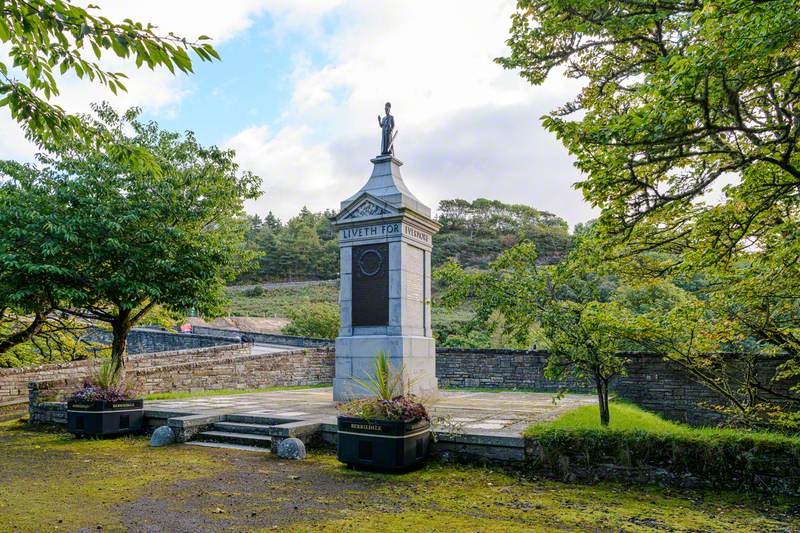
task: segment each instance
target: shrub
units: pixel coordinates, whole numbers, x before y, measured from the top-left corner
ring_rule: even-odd
[[[243,291],[243,295],[249,298],[254,298],[263,296],[267,291],[261,286],[254,286]]]
[[[328,339],[334,339],[338,335],[339,327],[339,306],[331,304],[318,303],[300,307],[289,311],[290,324],[283,328],[282,332],[287,335],[301,336]]]
[[[589,406],[578,408],[549,423],[536,424],[525,431],[527,465],[533,470],[565,479],[603,479],[627,482],[659,483],[668,485],[721,487],[793,494],[800,492],[800,439],[780,434],[730,429],[695,428],[673,423],[631,405],[612,403],[611,427],[602,429],[597,421],[597,406]]]

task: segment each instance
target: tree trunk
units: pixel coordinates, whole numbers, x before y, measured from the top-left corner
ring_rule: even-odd
[[[123,375],[126,361],[127,341],[128,334],[131,328],[130,315],[130,311],[120,311],[120,313],[115,321],[111,323],[113,336],[111,350],[111,358],[114,375]]]
[[[605,427],[609,425],[610,419],[610,415],[608,397],[608,380],[597,376],[595,378],[598,397],[598,402],[600,414],[600,419],[601,425]]]
[[[0,355],[20,344],[29,340],[41,331],[49,311],[46,312],[36,313],[34,318],[26,328],[14,333],[1,342],[0,343]]]

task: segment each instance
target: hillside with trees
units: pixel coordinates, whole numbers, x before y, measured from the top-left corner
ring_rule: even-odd
[[[436,219],[442,226],[440,233],[435,236],[432,259],[434,266],[440,266],[451,259],[462,266],[484,268],[502,252],[526,240],[534,243],[538,252],[538,262],[548,264],[557,263],[566,256],[570,248],[571,239],[567,222],[554,214],[519,204],[506,204],[497,200],[479,198],[472,202],[460,199],[440,201]]]
[[[268,281],[289,281],[337,278],[338,274],[339,255],[337,234],[332,226],[331,219],[335,213],[331,210],[315,213],[303,207],[299,214],[285,223],[269,212],[263,219],[257,215],[250,216],[250,226],[246,238],[250,249],[262,254],[250,270],[239,277],[237,283],[252,283]]]
[[[529,206],[479,198],[472,202],[461,199],[440,201],[436,219],[443,227],[434,237],[433,266],[440,266],[451,260],[465,267],[484,268],[502,252],[524,241],[534,242],[538,251],[539,263],[555,264],[565,257],[571,246],[571,238],[567,222],[556,215]],[[330,222],[336,211],[312,212],[304,206],[297,215],[284,223],[270,211],[264,218],[257,215],[251,216],[247,239],[250,249],[261,254],[252,269],[239,277],[236,282],[242,284],[272,281],[288,281],[330,279],[338,277],[339,256],[337,234]]]

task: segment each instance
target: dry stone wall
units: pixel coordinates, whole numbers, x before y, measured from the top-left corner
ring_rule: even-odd
[[[205,334],[186,334],[145,327],[132,329],[129,333],[127,343],[127,351],[129,355],[203,348],[231,344],[231,335],[217,335],[212,332]],[[110,346],[112,339],[112,332],[96,328],[86,335],[85,340]],[[237,336],[235,342],[241,341]]]
[[[334,341],[330,339],[324,339],[316,338],[254,332],[239,330],[233,330],[203,326],[193,326],[193,333],[202,335],[232,338],[239,340],[245,338],[251,342],[267,344],[301,347],[312,347],[325,348],[334,346]]]
[[[128,377],[134,389],[143,395],[166,392],[192,392],[205,390],[244,389],[289,386],[307,386],[331,383],[334,371],[334,351],[329,349],[302,349],[273,353],[251,353],[251,344],[209,348],[203,359],[185,361],[153,367],[133,368],[128,371]],[[61,422],[66,413],[50,400],[59,399],[81,387],[83,379],[68,378],[33,382],[27,385],[29,396],[29,410],[32,422]]]
[[[584,390],[590,386],[586,383],[573,379],[562,381],[555,381],[547,379],[544,374],[548,353],[543,351],[468,349],[449,348],[445,349],[437,349],[436,372],[440,388],[513,388],[555,392],[566,386],[572,390]]]
[[[84,380],[90,376],[91,371],[88,360],[80,360],[71,362],[30,367],[25,367],[6,369],[0,369],[0,406],[24,403],[28,400],[28,383],[32,381],[48,382],[52,381],[75,382],[81,385]],[[128,369],[132,370],[159,367],[169,364],[171,365],[217,358],[222,354],[250,352],[250,344],[231,343],[231,339],[225,339],[229,344],[221,346],[183,350],[164,351],[153,353],[135,354],[128,357]]]
[[[613,380],[612,389],[619,397],[635,403],[668,419],[695,425],[716,425],[725,417],[714,407],[723,404],[722,397],[698,381],[687,371],[675,364],[664,360],[661,355],[650,353],[631,353],[627,355],[627,375]],[[540,351],[461,349],[438,349],[437,354],[437,376],[440,387],[463,388],[510,388],[555,391],[565,387],[573,391],[593,392],[593,384],[574,380],[558,382],[549,380],[543,376],[548,353]],[[765,381],[775,375],[776,367],[784,361],[776,359],[766,362],[758,371]]]

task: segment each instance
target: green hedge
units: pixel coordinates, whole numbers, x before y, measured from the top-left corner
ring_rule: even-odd
[[[768,433],[759,433],[726,429],[696,429],[664,421],[657,430],[582,427],[582,422],[572,427],[557,420],[550,424],[534,425],[525,432],[527,465],[530,469],[563,479],[599,479],[641,483],[653,483],[691,487],[698,486],[741,489],[782,494],[800,494],[800,440],[794,437]],[[572,415],[572,420],[584,420],[581,416]],[[627,426],[622,419],[620,425]]]

